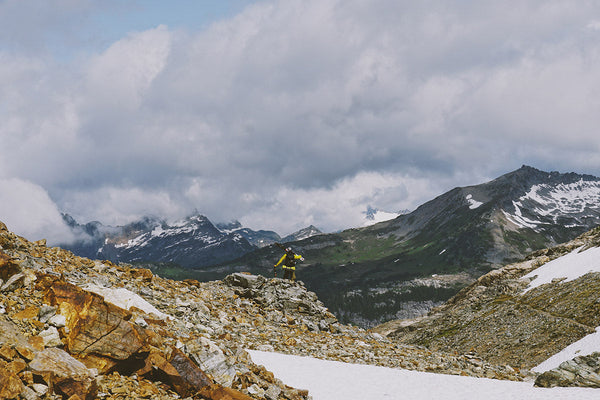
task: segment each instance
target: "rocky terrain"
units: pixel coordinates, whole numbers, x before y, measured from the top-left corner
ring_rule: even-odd
[[[289,387],[263,367],[252,362],[245,349],[255,349],[305,355],[326,359],[442,373],[515,380],[521,380],[529,376],[526,371],[503,364],[495,365],[470,352],[461,353],[432,351],[422,346],[403,344],[357,327],[342,325],[303,284],[240,273],[233,274],[220,281],[204,282],[167,280],[154,275],[148,270],[78,257],[58,247],[47,247],[44,241],[30,242],[12,233],[0,222],[0,398],[47,399],[169,399],[184,398],[207,399],[309,399],[311,394],[301,388]]]
[[[600,228],[596,228],[563,245],[532,253],[525,261],[509,265],[482,276],[444,304],[431,310],[427,316],[410,320],[390,321],[372,330],[403,344],[421,345],[433,350],[466,352],[471,351],[491,363],[506,363],[514,367],[530,369],[571,344],[594,332],[600,324],[600,272],[590,272],[576,279],[557,278],[548,283],[526,290],[533,278],[529,273],[552,261],[568,255],[596,249],[600,246]],[[565,362],[555,370],[542,374],[537,383],[542,386],[567,385],[600,387],[600,355],[596,353]]]

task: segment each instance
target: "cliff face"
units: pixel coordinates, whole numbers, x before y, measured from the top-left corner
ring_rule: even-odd
[[[305,390],[290,388],[264,368],[252,362],[245,349],[277,351],[343,361],[435,372],[518,380],[524,377],[510,366],[496,366],[471,355],[444,354],[409,345],[403,345],[356,327],[342,325],[303,284],[240,273],[231,275],[222,281],[204,282],[167,280],[154,275],[150,271],[77,257],[64,249],[47,247],[43,241],[33,243],[10,232],[0,222],[0,398],[78,398],[129,399],[149,398],[158,399],[189,397],[203,399],[307,399],[311,397]]]

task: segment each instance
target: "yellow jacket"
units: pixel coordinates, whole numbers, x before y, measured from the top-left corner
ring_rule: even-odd
[[[282,267],[282,268],[287,269],[295,270],[295,259],[304,260],[302,256],[298,254],[294,254],[294,259],[292,262],[288,262],[292,260],[286,260],[286,259],[288,255],[286,252],[274,266],[275,267],[279,266],[282,262],[284,263]],[[285,260],[286,262],[283,261]],[[292,265],[287,265],[290,264]]]

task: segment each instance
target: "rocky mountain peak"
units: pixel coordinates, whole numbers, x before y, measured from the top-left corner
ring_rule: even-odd
[[[313,225],[307,227],[293,233],[281,239],[282,242],[286,242],[299,241],[324,233]]]

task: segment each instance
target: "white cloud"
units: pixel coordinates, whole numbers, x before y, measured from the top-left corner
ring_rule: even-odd
[[[50,198],[43,188],[33,183],[14,178],[12,179],[0,179],[0,221],[4,222],[11,231],[30,240],[48,239],[48,244],[54,244],[71,241],[74,237],[63,221],[60,213],[56,205]]]
[[[363,172],[353,177],[344,179],[329,188],[306,189],[298,188],[282,188],[273,194],[270,202],[263,206],[252,209],[242,220],[245,225],[265,229],[273,229],[282,234],[287,234],[312,224],[328,232],[346,228],[362,226],[364,222],[364,213],[369,205],[392,213],[407,209],[412,209],[441,193],[441,188],[427,178],[414,178],[409,175]]]
[[[106,225],[116,226],[128,223],[150,215],[171,219],[175,219],[189,212],[189,207],[181,207],[167,191],[138,188],[103,187],[95,190],[75,191],[64,200],[64,206],[79,222],[84,223],[90,220],[97,220]]]
[[[165,26],[160,26],[155,29],[131,34],[110,46],[106,51],[90,59],[88,63],[89,67],[85,73],[85,84],[83,100],[87,101],[91,109],[87,110],[90,114],[94,115],[94,109],[102,106],[114,108],[116,113],[137,111],[153,81],[165,66],[169,53],[171,38],[171,34]]]
[[[113,224],[147,212],[176,217],[197,209],[216,221],[235,218],[285,233],[311,222],[325,230],[351,226],[367,205],[391,211],[413,207],[448,188],[483,182],[480,178],[494,177],[525,164],[556,170],[600,174],[597,135],[600,81],[598,32],[592,19],[600,9],[595,3],[573,4],[557,1],[525,1],[513,6],[476,2],[428,2],[309,0],[258,1],[234,17],[209,26],[201,31],[183,31],[163,26],[129,34],[115,42],[82,51],[81,43],[71,45],[75,55],[65,58],[54,55],[44,37],[80,31],[77,23],[60,29],[61,18],[56,11],[29,36],[20,30],[9,50],[0,50],[0,168],[3,176],[31,182],[44,188],[62,211],[74,214],[83,222],[94,219]],[[12,16],[27,26],[34,25],[21,2],[9,1],[0,5],[0,23]],[[96,6],[64,1],[59,8],[88,22]],[[9,34],[11,24],[0,26],[0,34]]]

